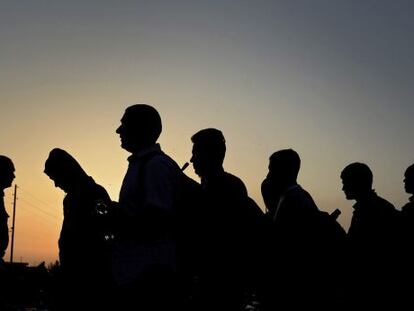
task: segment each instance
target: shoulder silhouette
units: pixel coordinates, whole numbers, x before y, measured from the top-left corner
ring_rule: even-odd
[[[320,211],[310,194],[298,184],[297,180],[301,164],[301,160],[297,152],[291,149],[283,149],[272,154],[269,159],[269,171],[261,186],[263,198],[267,208],[267,218],[271,225],[267,263],[268,279],[266,283],[270,285],[263,290],[265,308],[270,310],[278,308],[290,308],[295,309],[315,307],[325,309],[336,302],[341,292],[340,279],[332,273],[335,266],[339,264],[341,247],[345,232],[334,217],[325,212]],[[319,288],[317,290],[313,281],[318,279]]]
[[[223,166],[226,150],[226,144],[224,136],[220,130],[213,128],[207,128],[199,131],[193,135],[191,139],[193,143],[191,162],[195,172],[201,178],[203,213],[200,235],[201,256],[200,269],[200,280],[203,289],[200,303],[206,309],[214,309],[217,305],[226,310],[233,310],[240,309],[243,305],[243,296],[252,278],[255,264],[252,253],[256,251],[256,239],[261,211],[257,205],[248,195],[246,187],[240,178],[230,173],[226,172]]]
[[[349,276],[349,288],[351,300],[351,307],[391,307],[396,305],[395,286],[391,285],[395,282],[395,255],[398,229],[398,212],[390,202],[377,195],[373,188],[373,175],[371,169],[364,163],[354,162],[345,167],[341,173],[344,194],[348,200],[355,200],[351,222],[347,235],[349,247],[348,257],[352,264]]]
[[[177,299],[175,293],[178,292],[176,280],[177,262],[177,238],[174,231],[177,226],[177,206],[176,201],[180,194],[181,184],[181,171],[175,161],[162,151],[157,141],[162,131],[162,124],[160,115],[154,107],[144,104],[138,104],[127,107],[122,117],[121,123],[115,132],[120,135],[121,147],[132,154],[128,159],[129,165],[122,184],[119,199],[116,219],[118,231],[115,239],[113,257],[113,267],[115,278],[119,287],[120,299],[123,308],[139,308],[157,310],[173,309]]]

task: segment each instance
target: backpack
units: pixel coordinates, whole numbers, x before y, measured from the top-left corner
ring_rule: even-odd
[[[326,263],[325,268],[332,269],[342,264],[346,253],[346,246],[347,236],[346,232],[336,219],[340,213],[340,209],[337,209],[330,214],[327,212],[319,210],[316,213],[314,221],[314,231],[315,245],[319,252],[320,258]]]
[[[344,244],[346,237],[346,232],[339,223],[337,219],[341,212],[337,209],[330,214],[327,212],[319,210],[317,212],[315,220],[317,238],[319,238],[321,242],[326,243],[326,246],[332,245],[333,246],[339,244]]]

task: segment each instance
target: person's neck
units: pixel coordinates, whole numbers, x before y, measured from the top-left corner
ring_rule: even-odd
[[[83,190],[87,186],[91,179],[91,177],[87,175],[82,175],[84,176],[79,176],[73,184],[67,189],[66,193],[77,193]]]
[[[280,189],[280,193],[284,193],[291,189],[293,187],[298,186],[297,182],[296,181],[293,181],[286,183],[282,185],[281,185]]]
[[[222,175],[224,173],[224,169],[221,165],[221,167],[216,167],[218,168],[211,169],[205,174],[201,178],[201,179],[203,183],[207,183],[208,181],[217,177],[218,176]]]
[[[156,145],[156,143],[149,143],[151,144],[146,144],[140,145],[135,147],[134,150],[131,151],[132,154],[138,154],[143,152],[152,147]]]
[[[371,190],[367,191],[364,192],[357,195],[356,194],[355,201],[358,203],[364,202],[365,201],[371,197],[375,194],[375,192],[372,188]]]

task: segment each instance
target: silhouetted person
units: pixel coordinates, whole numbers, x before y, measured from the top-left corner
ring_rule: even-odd
[[[384,307],[389,308],[396,305],[395,296],[394,272],[395,256],[396,229],[397,211],[391,203],[377,195],[372,187],[373,181],[373,175],[367,164],[355,162],[345,167],[341,174],[343,190],[347,199],[356,201],[350,226],[347,234],[349,249],[348,259],[352,265],[350,275],[349,292],[351,299],[351,309]]]
[[[327,284],[326,275],[322,268],[323,254],[316,239],[316,218],[319,210],[310,194],[297,183],[297,178],[300,168],[301,161],[297,152],[291,149],[284,149],[271,154],[269,161],[269,172],[262,184],[262,191],[269,216],[272,220],[272,226],[269,250],[270,263],[269,270],[268,291],[264,303],[266,310],[272,310],[278,308],[282,310],[295,310],[326,307],[326,299],[330,299]],[[333,287],[334,283],[329,285]]]
[[[180,168],[170,157],[163,152],[157,142],[162,130],[162,125],[159,113],[151,106],[143,104],[137,104],[127,108],[121,120],[121,124],[116,131],[120,136],[122,148],[132,154],[128,159],[129,165],[120,190],[118,223],[120,228],[115,243],[113,261],[114,274],[120,289],[120,301],[122,309],[157,310],[173,309],[177,299],[176,290],[176,273],[177,265],[176,240],[174,233],[176,218],[175,201],[179,193],[180,181]]]
[[[202,310],[241,310],[243,305],[243,295],[246,288],[247,275],[251,269],[248,265],[248,257],[252,251],[248,241],[247,235],[256,230],[246,218],[248,194],[244,183],[237,177],[224,171],[223,164],[226,150],[225,139],[221,131],[213,128],[201,130],[192,136],[193,147],[191,160],[196,174],[201,177],[202,193],[205,213],[203,219],[201,246],[202,258],[200,280],[202,291]]]
[[[414,287],[411,283],[414,277],[414,255],[411,247],[414,245],[414,164],[406,169],[404,176],[404,186],[406,193],[411,194],[409,201],[402,207],[400,216],[401,232],[400,245],[401,249],[400,252],[401,256],[400,261],[401,268],[400,277],[400,282],[398,285],[401,289],[402,294],[404,298],[404,305],[409,309],[413,309],[414,305],[414,299],[413,297]]]
[[[15,177],[14,173],[15,169],[12,161],[7,157],[3,155],[0,155],[0,223],[0,310],[6,309],[6,302],[9,297],[10,293],[10,283],[11,281],[10,276],[4,264],[3,258],[5,254],[9,242],[8,221],[9,216],[5,208],[4,201],[4,190],[10,187]]]
[[[0,155],[0,193],[1,197],[0,202],[0,262],[2,261],[9,242],[8,223],[8,218],[9,216],[6,211],[4,204],[4,190],[10,187],[15,177],[14,173],[15,169],[12,160],[5,156]]]
[[[100,202],[110,204],[111,200],[104,188],[99,185],[88,175],[71,155],[62,149],[55,148],[50,153],[45,163],[44,171],[54,183],[58,187],[66,193],[63,203],[63,222],[58,243],[59,247],[60,277],[57,293],[56,310],[71,310],[92,308],[97,310],[110,309],[109,298],[112,290],[110,256],[106,243],[99,227],[99,220],[96,214],[96,205]]]

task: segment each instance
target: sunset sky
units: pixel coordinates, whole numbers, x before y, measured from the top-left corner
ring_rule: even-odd
[[[89,174],[117,200],[120,187],[127,165],[128,153],[121,149],[116,129],[126,107],[135,103],[146,103],[155,106],[162,116],[164,128],[160,141],[162,148],[181,165],[191,157],[191,135],[202,128],[215,127],[222,130],[228,143],[225,168],[245,182],[252,197],[263,207],[259,185],[266,174],[269,154],[279,149],[290,148],[297,150],[303,160],[299,183],[311,193],[322,210],[342,209],[341,222],[348,229],[354,201],[346,201],[341,190],[340,171],[353,161],[366,162],[374,171],[374,189],[400,208],[408,198],[402,183],[405,168],[414,162],[414,103],[414,2],[401,0],[333,0],[235,1],[219,0],[90,1],[0,0],[0,153],[9,156],[15,162],[18,190],[14,259],[34,264],[57,259],[57,241],[62,221],[62,200],[64,195],[43,172],[44,163],[51,148],[60,147],[74,155]],[[6,190],[6,207],[12,215],[12,188]],[[186,173],[196,178],[190,165]]]

